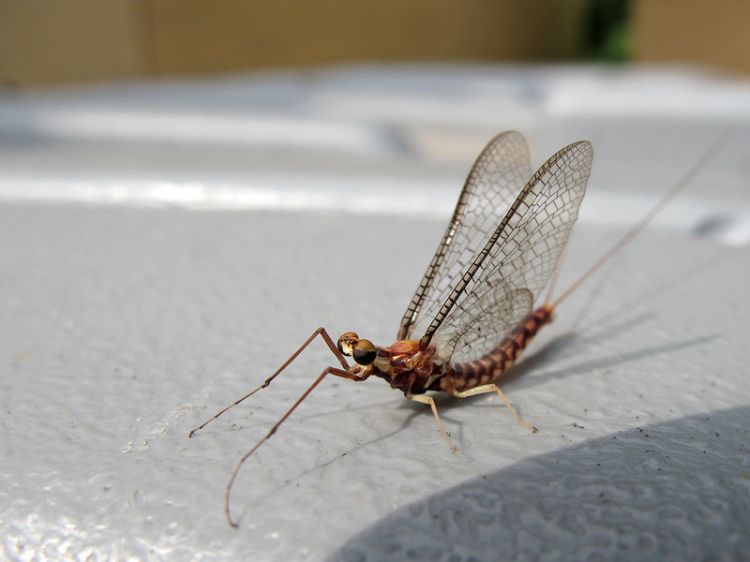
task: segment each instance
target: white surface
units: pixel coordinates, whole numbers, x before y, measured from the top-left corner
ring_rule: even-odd
[[[731,246],[722,233],[743,223],[747,207],[747,124],[740,119],[731,145],[696,181],[658,228],[650,230],[560,309],[557,323],[541,334],[505,391],[522,412],[543,430],[534,436],[514,424],[506,411],[492,398],[441,403],[444,418],[462,452],[450,455],[428,412],[377,381],[356,385],[333,381],[324,384],[240,474],[232,503],[241,518],[239,532],[227,527],[221,510],[225,483],[238,457],[259,438],[331,358],[320,345],[310,350],[274,385],[190,441],[186,433],[203,419],[262,380],[319,324],[335,333],[352,329],[379,343],[387,343],[445,225],[440,213],[349,211],[340,205],[327,212],[275,212],[177,209],[168,197],[157,206],[131,198],[90,207],[74,194],[83,186],[100,194],[136,179],[147,190],[159,182],[194,182],[210,200],[213,186],[230,185],[240,193],[245,178],[298,174],[299,184],[279,182],[278,192],[333,178],[331,189],[356,200],[364,180],[345,191],[347,177],[393,178],[397,187],[415,180],[418,199],[437,181],[436,206],[456,196],[476,144],[497,130],[521,126],[497,99],[524,107],[536,163],[567,141],[593,136],[598,158],[590,189],[594,206],[574,233],[563,277],[569,281],[623,232],[616,209],[630,196],[640,210],[697,158],[724,123],[719,108],[703,116],[621,122],[618,114],[593,125],[580,110],[543,128],[554,86],[591,83],[591,97],[613,79],[626,89],[629,77],[593,69],[524,71],[486,68],[412,72],[375,70],[332,73],[308,82],[277,76],[206,85],[139,87],[47,94],[0,102],[6,125],[0,148],[0,416],[3,434],[0,474],[0,520],[7,559],[405,560],[518,559],[738,559],[749,547],[750,454],[746,448],[750,386],[746,332],[750,316],[745,302],[748,266],[746,239]],[[366,131],[383,131],[411,141],[356,153],[343,147],[256,146],[246,138],[215,144],[143,143],[29,126],[44,105],[62,113],[67,105],[89,108],[108,103],[115,106],[217,107],[242,113],[317,114],[321,107]],[[744,86],[669,72],[678,87],[692,79],[715,97],[726,91],[750,107]],[[18,185],[47,185],[48,196],[26,197]],[[520,75],[536,94],[527,99],[513,89]],[[366,200],[377,201],[378,188],[363,186]],[[389,101],[380,105],[363,101],[363,92]],[[630,76],[643,92],[643,75]]]

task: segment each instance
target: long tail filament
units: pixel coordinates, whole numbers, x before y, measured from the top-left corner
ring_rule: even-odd
[[[726,127],[710,148],[679,180],[636,225],[631,228],[613,247],[602,256],[585,272],[553,301],[550,305],[555,308],[574,292],[611,258],[615,255],[646,227],[665,206],[696,177],[700,170],[708,164],[719,152],[724,146],[729,138],[731,129]]]

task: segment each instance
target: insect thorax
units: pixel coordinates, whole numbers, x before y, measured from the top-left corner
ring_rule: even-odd
[[[421,394],[429,387],[440,368],[434,361],[435,348],[431,346],[421,350],[417,340],[399,340],[390,346],[378,348],[378,356],[372,365],[373,369],[373,374],[387,380],[393,388],[401,389],[405,394]]]

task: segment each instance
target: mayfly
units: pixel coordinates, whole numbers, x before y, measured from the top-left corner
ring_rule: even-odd
[[[440,432],[455,453],[456,449],[441,420],[436,404],[427,391],[441,391],[460,399],[486,393],[496,393],[518,423],[534,432],[538,429],[520,416],[497,384],[542,327],[551,322],[556,308],[653,218],[668,200],[687,184],[718,147],[707,153],[619,242],[564,291],[553,299],[560,258],[578,214],[591,170],[593,155],[592,143],[584,140],[568,145],[553,155],[532,176],[528,146],[520,133],[511,131],[495,136],[482,151],[470,171],[446,231],[402,319],[393,345],[380,347],[352,332],[344,332],[335,342],[323,327],[317,329],[277,370],[260,385],[191,431],[189,436],[268,385],[292,363],[312,341],[320,336],[341,365],[326,367],[265,436],[242,457],[235,468],[225,490],[225,514],[230,526],[237,527],[230,510],[230,492],[241,467],[279,428],[316,387],[329,375],[360,383],[373,375],[386,380],[393,388],[402,391],[407,399],[429,405]],[[534,308],[534,304],[546,286],[546,298]],[[349,356],[356,362],[352,367],[347,361]]]

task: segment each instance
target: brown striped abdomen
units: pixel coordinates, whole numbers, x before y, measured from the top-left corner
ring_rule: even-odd
[[[552,321],[552,308],[545,304],[527,315],[521,321],[498,346],[485,355],[475,360],[453,365],[448,373],[443,376],[440,381],[442,390],[449,392],[462,391],[478,386],[495,382],[512,366],[533,338],[542,327]]]

